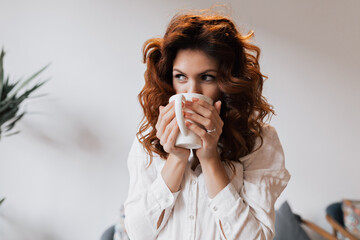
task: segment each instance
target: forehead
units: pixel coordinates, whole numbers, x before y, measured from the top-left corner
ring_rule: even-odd
[[[181,49],[183,50],[179,50],[173,63],[173,68],[175,68],[179,70],[195,70],[200,72],[203,71],[211,69],[216,70],[218,69],[218,61],[214,58],[208,55],[204,52],[200,50],[186,49]]]

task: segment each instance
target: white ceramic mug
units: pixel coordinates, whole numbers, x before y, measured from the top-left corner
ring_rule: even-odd
[[[185,103],[185,100],[190,101],[194,98],[196,98],[204,100],[207,102],[212,105],[214,101],[210,98],[201,94],[193,93],[181,93],[179,94],[173,95],[169,100],[169,102],[175,101],[174,105],[177,123],[179,127],[180,131],[178,136],[176,142],[175,146],[184,148],[189,149],[198,149],[202,146],[200,137],[186,127],[184,118],[183,114],[182,103]],[[187,110],[188,112],[192,112],[191,110]]]

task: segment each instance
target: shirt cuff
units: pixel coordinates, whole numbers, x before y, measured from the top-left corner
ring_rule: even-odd
[[[227,186],[218,193],[213,199],[209,198],[209,203],[208,205],[210,209],[216,218],[220,219],[224,217],[229,214],[234,206],[236,206],[237,202],[240,198],[240,196],[231,182],[227,185]]]
[[[160,209],[165,209],[170,207],[173,206],[177,197],[180,192],[172,193],[164,181],[160,171],[156,179],[152,184],[150,188],[149,201],[152,202],[156,202],[159,207],[160,205]]]

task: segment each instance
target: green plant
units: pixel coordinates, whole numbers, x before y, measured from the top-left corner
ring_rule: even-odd
[[[8,136],[19,133],[20,131],[10,132],[14,127],[17,122],[25,115],[25,111],[21,113],[19,113],[20,104],[26,99],[29,98],[30,94],[43,85],[47,80],[41,82],[33,86],[29,89],[25,91],[20,94],[20,90],[21,90],[26,86],[33,80],[37,78],[39,74],[45,70],[49,65],[49,64],[44,67],[40,70],[25,80],[23,82],[21,79],[16,81],[13,83],[9,83],[9,76],[7,76],[5,80],[4,76],[3,59],[5,55],[3,48],[0,55],[0,140],[4,132],[8,133],[3,136]]]

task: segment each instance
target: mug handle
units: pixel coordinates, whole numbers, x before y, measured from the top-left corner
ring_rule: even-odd
[[[177,96],[175,100],[175,113],[177,122],[181,133],[186,136],[188,132],[188,130],[185,124],[184,115],[183,117],[182,108],[182,102],[187,100],[185,98],[182,94],[178,96]]]

